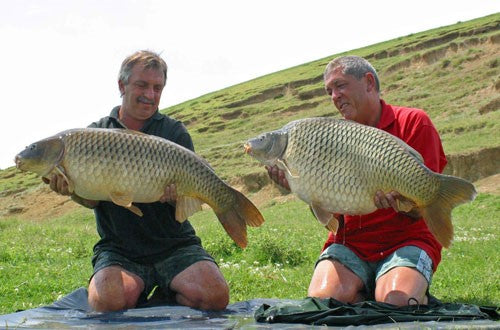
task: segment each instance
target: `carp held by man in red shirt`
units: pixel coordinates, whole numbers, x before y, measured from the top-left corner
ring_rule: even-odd
[[[371,213],[377,209],[373,198],[378,190],[386,193],[398,191],[404,198],[398,200],[398,210],[408,212],[416,209],[425,220],[430,231],[443,247],[449,247],[453,237],[453,227],[451,221],[451,211],[456,206],[474,199],[477,192],[471,183],[461,178],[435,173],[424,165],[422,156],[415,150],[400,139],[379,129],[350,121],[328,118],[307,118],[291,122],[279,130],[268,132],[249,140],[245,145],[245,151],[265,165],[272,166],[276,165],[284,171],[291,190],[301,199],[310,205],[315,215],[321,223],[334,232],[338,229],[338,221],[332,214],[361,215]]]

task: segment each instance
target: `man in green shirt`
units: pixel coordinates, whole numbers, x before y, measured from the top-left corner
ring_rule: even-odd
[[[113,311],[131,308],[145,302],[146,298],[155,287],[168,297],[172,297],[179,304],[195,308],[210,310],[222,310],[227,306],[229,299],[228,285],[212,257],[202,248],[201,242],[188,220],[181,224],[175,220],[175,206],[176,192],[175,185],[169,185],[158,202],[138,205],[144,215],[139,217],[128,210],[111,202],[85,200],[75,195],[71,196],[73,200],[94,210],[100,240],[96,243],[92,260],[94,271],[89,284],[89,304],[97,311]],[[191,138],[183,124],[158,112],[158,107],[167,76],[167,65],[158,54],[148,51],[138,51],[125,59],[121,67],[118,82],[123,104],[114,108],[109,115],[90,125],[90,127],[109,128],[126,128],[166,138],[189,149],[194,150]],[[70,195],[66,181],[59,175],[55,175],[46,181],[54,191],[64,195]]]

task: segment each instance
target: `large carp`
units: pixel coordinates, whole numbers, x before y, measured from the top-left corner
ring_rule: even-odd
[[[310,205],[318,220],[335,232],[339,225],[332,213],[356,215],[368,214],[376,210],[374,199],[377,191],[389,192],[396,191],[406,198],[400,202],[399,209],[404,211],[417,210],[425,220],[429,229],[443,246],[449,247],[453,237],[453,227],[451,221],[451,210],[457,205],[474,199],[476,194],[474,186],[469,182],[460,178],[435,173],[426,167],[420,154],[400,139],[382,130],[346,120],[327,118],[308,118],[291,122],[279,130],[265,133],[248,141],[245,145],[245,151],[265,165],[276,165],[284,171],[292,192]]]
[[[203,202],[207,203],[215,212],[219,220],[231,238],[243,249],[247,244],[246,225],[259,226],[265,221],[257,208],[245,196],[222,181],[207,162],[190,150],[163,138],[125,129],[109,129],[87,128],[68,130],[30,145],[15,157],[16,165],[20,170],[34,172],[44,177],[52,173],[60,173],[66,178],[70,191],[83,198],[92,200],[111,201],[126,208],[140,216],[142,212],[131,202],[146,203],[157,202],[164,192],[166,185],[175,184],[177,193],[175,220],[181,222],[200,209]]]

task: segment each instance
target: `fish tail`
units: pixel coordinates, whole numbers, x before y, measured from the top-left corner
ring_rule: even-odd
[[[445,175],[439,175],[440,183],[440,187],[436,198],[428,205],[421,209],[421,213],[429,229],[443,247],[448,248],[452,242],[453,236],[453,226],[451,220],[451,213],[453,208],[460,204],[474,200],[477,193],[473,184],[461,178]]]
[[[229,208],[223,211],[215,212],[219,220],[228,234],[241,248],[245,248],[247,244],[247,235],[246,226],[259,227],[264,221],[263,216],[253,203],[240,192],[232,188],[231,188],[235,197],[235,203]]]

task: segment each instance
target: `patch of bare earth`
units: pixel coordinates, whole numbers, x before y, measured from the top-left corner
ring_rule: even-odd
[[[39,221],[58,217],[73,211],[81,206],[74,202],[67,196],[62,196],[55,193],[46,185],[41,186],[0,198],[0,218],[11,217],[15,217],[21,219]]]
[[[479,180],[474,183],[478,192],[491,194],[500,195],[500,173],[493,175]]]

